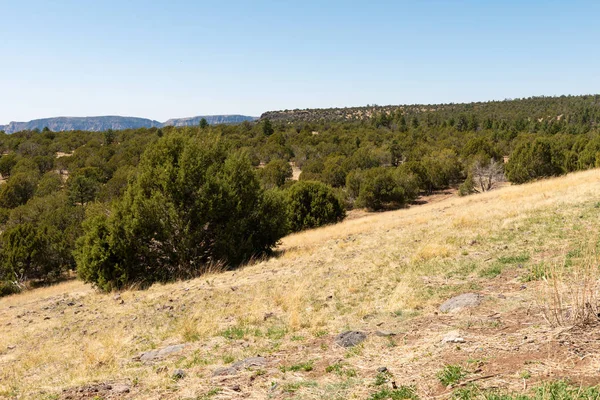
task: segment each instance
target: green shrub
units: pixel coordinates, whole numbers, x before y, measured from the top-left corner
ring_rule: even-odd
[[[47,227],[36,228],[32,223],[22,223],[6,230],[2,235],[2,275],[6,276],[19,277],[19,279],[52,279],[57,277],[63,272],[61,263],[52,248],[53,242],[52,231]]]
[[[21,291],[20,287],[15,284],[14,282],[6,280],[0,280],[0,297],[18,293]]]
[[[513,183],[520,184],[536,179],[556,175],[560,172],[560,168],[553,163],[551,147],[547,140],[538,137],[534,142],[521,142],[515,149],[505,167],[508,180]]]
[[[265,188],[270,188],[281,187],[285,184],[286,180],[292,177],[293,173],[291,165],[287,161],[279,159],[274,159],[276,160],[272,160],[261,169],[259,169],[259,175],[262,183]]]
[[[78,241],[76,253],[77,268],[81,278],[105,290],[115,289],[134,283],[147,284],[194,276],[205,271],[207,264],[216,263],[235,266],[255,256],[270,251],[287,230],[283,197],[277,192],[264,192],[246,155],[238,153],[230,154],[220,140],[207,135],[201,137],[174,133],[166,136],[147,148],[142,158],[136,178],[128,187],[123,198],[114,204],[108,212],[91,210],[84,224],[84,234]]]
[[[418,182],[416,176],[404,168],[391,168],[380,167],[362,171],[355,170],[348,174],[346,183],[349,195],[356,198],[356,206],[360,207],[364,207],[375,211],[383,209],[389,206],[400,207],[413,200],[417,197],[418,191]]]
[[[299,181],[287,190],[287,213],[291,231],[295,232],[341,221],[345,216],[345,209],[343,203],[335,194],[332,188],[321,182],[309,181]]]

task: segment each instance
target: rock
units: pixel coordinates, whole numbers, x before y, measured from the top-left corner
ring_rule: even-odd
[[[466,293],[454,297],[448,300],[442,304],[439,308],[440,311],[445,313],[452,312],[456,312],[462,310],[466,308],[471,308],[480,305],[483,299],[482,295],[475,293]]]
[[[182,379],[186,376],[186,372],[185,371],[181,369],[176,369],[172,375],[172,377],[174,380],[178,380]]]
[[[162,358],[174,353],[178,352],[184,349],[185,344],[179,344],[177,345],[173,345],[157,350],[153,350],[141,353],[137,358],[141,361],[150,361]]]
[[[272,312],[267,312],[269,313],[265,313],[263,319],[265,321],[269,319],[270,318],[274,317],[276,315]]]
[[[384,331],[379,331],[379,330],[375,332],[375,335],[381,337],[385,337],[396,336],[396,333],[392,332]]]
[[[129,393],[130,391],[130,389],[129,385],[122,384],[112,385],[112,392],[118,394],[122,394]]]
[[[259,367],[267,365],[267,359],[263,357],[257,356],[259,357],[250,357],[232,364],[231,366],[216,369],[213,373],[213,376],[220,376],[235,375],[241,371],[241,370],[246,369],[253,367]]]
[[[385,367],[380,367],[377,369],[378,373],[384,373],[388,371],[387,367],[383,366]]]
[[[442,342],[443,344],[450,343],[465,343],[465,339],[461,337],[459,332],[457,331],[453,331],[448,333],[443,337]]]
[[[236,392],[241,392],[241,388],[240,385],[235,385],[231,387],[231,391],[232,390]]]
[[[364,332],[356,331],[347,331],[338,335],[335,339],[335,343],[341,346],[346,348],[355,346],[359,344],[365,340],[367,336]]]

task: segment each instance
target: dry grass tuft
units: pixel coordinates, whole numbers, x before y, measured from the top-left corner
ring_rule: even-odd
[[[542,308],[545,319],[553,326],[569,327],[574,326],[580,327],[599,322],[600,308],[600,261],[595,243],[591,243],[587,246],[583,257],[574,261],[572,265],[561,264],[552,261],[544,271],[542,291]]]

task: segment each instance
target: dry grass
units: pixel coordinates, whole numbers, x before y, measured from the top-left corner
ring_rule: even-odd
[[[597,324],[600,316],[600,260],[597,253],[596,243],[590,243],[584,250],[584,255],[570,265],[553,262],[543,271],[543,279],[545,284],[542,289],[542,306],[544,315],[548,322],[554,326],[571,327],[583,327],[589,324]]]
[[[496,349],[512,349],[524,336],[538,335],[531,324],[545,324],[541,312],[529,311],[534,292],[519,290],[530,266],[541,261],[557,259],[563,250],[575,246],[584,235],[590,235],[600,213],[593,205],[600,190],[600,171],[594,170],[522,186],[515,186],[464,198],[453,197],[439,202],[391,212],[373,214],[283,238],[280,258],[258,261],[239,270],[208,274],[190,281],[154,286],[147,290],[123,292],[117,300],[113,294],[101,294],[76,281],[0,299],[0,397],[38,398],[61,393],[61,389],[102,381],[126,381],[133,384],[131,398],[200,398],[219,389],[211,398],[236,398],[239,394],[230,388],[235,382],[249,398],[368,398],[378,367],[384,365],[399,374],[398,383],[415,385],[423,398],[443,393],[435,378],[441,364],[473,358],[497,358],[496,366],[512,372],[501,378],[520,389],[523,380],[514,377],[513,355]],[[481,308],[465,315],[437,316],[436,307],[451,295],[474,290],[489,297]],[[216,367],[261,353],[272,363],[249,381],[250,371],[226,380],[210,377]],[[132,360],[139,352],[183,342],[189,343],[182,353],[151,365]],[[371,333],[367,342],[350,352],[333,344],[333,336],[346,329],[358,329]],[[445,332],[458,329],[466,330],[472,343],[455,350],[438,345]],[[309,372],[283,372],[277,367],[312,361],[315,369]],[[343,361],[354,376],[324,372],[327,366]],[[561,372],[555,361],[546,359],[540,374]],[[186,368],[187,377],[175,383],[169,376],[174,368]],[[515,324],[509,336],[500,336],[497,313],[505,325]],[[394,331],[398,336],[382,338],[373,334],[377,330]],[[507,300],[497,300],[501,293]],[[528,317],[530,325],[521,324]]]

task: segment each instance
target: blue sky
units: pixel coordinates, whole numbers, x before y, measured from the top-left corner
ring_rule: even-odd
[[[238,114],[259,115],[266,110],[386,104],[461,102],[545,95],[600,93],[599,1],[484,0],[410,1],[203,1],[181,0],[162,1],[120,0],[0,0],[0,123],[55,116],[123,115],[158,119],[207,114]]]

